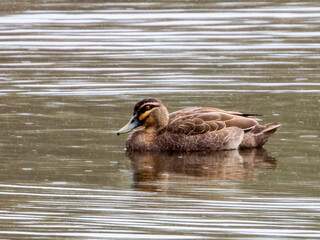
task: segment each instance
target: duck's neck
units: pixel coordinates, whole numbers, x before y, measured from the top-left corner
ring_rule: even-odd
[[[150,122],[147,123],[145,128],[144,131],[151,134],[157,134],[168,125],[169,121],[169,114],[166,108],[167,107],[162,106],[162,107],[154,111],[156,111],[160,111],[157,113],[155,112],[155,115],[153,116],[157,116],[156,118],[154,117],[148,119]]]

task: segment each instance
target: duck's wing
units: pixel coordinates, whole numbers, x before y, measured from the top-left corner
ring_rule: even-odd
[[[244,117],[242,113],[237,112],[225,111],[220,109],[214,108],[188,108],[175,112],[171,113],[169,117],[169,123],[166,131],[173,133],[177,133],[189,135],[193,135],[200,134],[222,130],[229,127],[238,127],[246,131],[251,129],[258,124],[257,120],[251,117]]]

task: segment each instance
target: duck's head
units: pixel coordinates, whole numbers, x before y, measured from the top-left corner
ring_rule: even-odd
[[[169,118],[169,114],[166,108],[160,100],[155,98],[145,98],[136,103],[134,108],[133,115],[129,122],[122,128],[117,132],[117,136],[124,133],[127,133],[140,126],[145,126],[144,131],[151,133],[156,133],[158,132],[168,125]]]

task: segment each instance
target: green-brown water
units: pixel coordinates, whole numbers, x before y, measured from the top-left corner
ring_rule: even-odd
[[[320,3],[305,1],[227,1],[223,2],[175,1],[40,1],[1,1],[0,33],[0,239],[247,239],[320,239],[320,158],[319,154],[320,58]],[[124,148],[127,135],[117,137],[114,133],[129,120],[134,103],[145,96],[159,97],[166,104],[170,112],[192,106],[209,106],[238,111],[263,114],[261,122],[281,122],[282,126],[266,145],[265,150],[248,152],[233,151],[208,155],[194,154],[135,154],[127,156]]]

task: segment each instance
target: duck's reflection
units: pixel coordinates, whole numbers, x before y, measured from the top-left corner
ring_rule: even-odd
[[[249,180],[254,178],[255,174],[255,169],[274,169],[276,160],[273,157],[269,156],[266,150],[261,148],[262,149],[241,150],[237,150],[208,153],[161,153],[139,152],[126,152],[131,161],[134,177],[134,186],[148,190],[154,190],[159,188],[165,190],[169,177],[172,179],[199,180]]]

